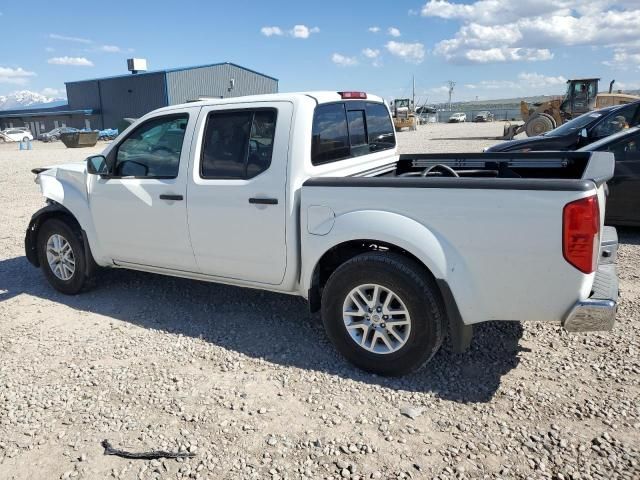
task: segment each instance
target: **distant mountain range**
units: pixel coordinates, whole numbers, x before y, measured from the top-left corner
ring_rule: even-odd
[[[45,96],[39,93],[27,90],[23,90],[21,91],[17,91],[5,96],[0,95],[0,110],[27,109],[43,107],[54,107],[66,103],[66,99]]]

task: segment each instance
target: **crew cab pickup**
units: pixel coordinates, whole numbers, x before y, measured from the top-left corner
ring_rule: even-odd
[[[26,254],[32,265],[39,266],[52,286],[67,294],[77,294],[87,286],[99,267],[125,268],[292,294],[307,298],[312,311],[320,310],[326,332],[338,350],[355,365],[378,374],[399,375],[420,368],[435,354],[448,332],[456,349],[464,350],[471,340],[472,325],[485,321],[506,320],[561,322],[568,331],[608,330],[613,327],[618,294],[615,261],[617,242],[615,230],[604,227],[605,183],[613,174],[613,154],[600,152],[560,152],[397,155],[393,122],[382,99],[362,92],[311,92],[208,100],[167,107],[148,113],[120,134],[102,153],[80,163],[33,170],[47,204],[32,217],[25,239]]]

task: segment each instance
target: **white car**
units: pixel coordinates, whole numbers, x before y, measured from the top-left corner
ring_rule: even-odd
[[[448,122],[451,123],[458,123],[465,122],[467,121],[467,117],[465,113],[459,112],[455,113],[450,116]]]
[[[33,140],[33,137],[30,131],[28,130],[17,128],[11,128],[0,131],[0,142],[17,142],[24,141]]]
[[[491,320],[556,321],[569,331],[609,330],[613,326],[617,302],[616,247],[615,229],[604,229],[605,183],[613,174],[614,156],[605,152],[551,152],[500,154],[398,154],[392,118],[382,99],[362,92],[309,92],[206,100],[158,109],[137,120],[100,154],[89,157],[86,162],[33,170],[47,205],[33,215],[25,237],[26,257],[39,268],[53,287],[66,294],[77,294],[87,287],[97,267],[123,268],[260,289],[305,297],[312,311],[320,310],[327,335],[346,358],[363,369],[385,375],[399,375],[421,367],[437,352],[448,333],[456,349],[463,350],[471,340],[472,325]]]

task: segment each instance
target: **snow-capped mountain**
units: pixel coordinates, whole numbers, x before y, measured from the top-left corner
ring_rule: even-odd
[[[4,96],[0,94],[0,110],[5,110],[25,108],[30,108],[38,106],[53,106],[65,99],[46,96],[39,93],[27,90],[20,90]]]

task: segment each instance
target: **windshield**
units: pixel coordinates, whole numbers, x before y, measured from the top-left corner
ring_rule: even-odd
[[[544,136],[561,136],[570,134],[592,125],[605,115],[611,111],[610,109],[590,112],[581,115],[573,119],[551,131],[545,133]]]

